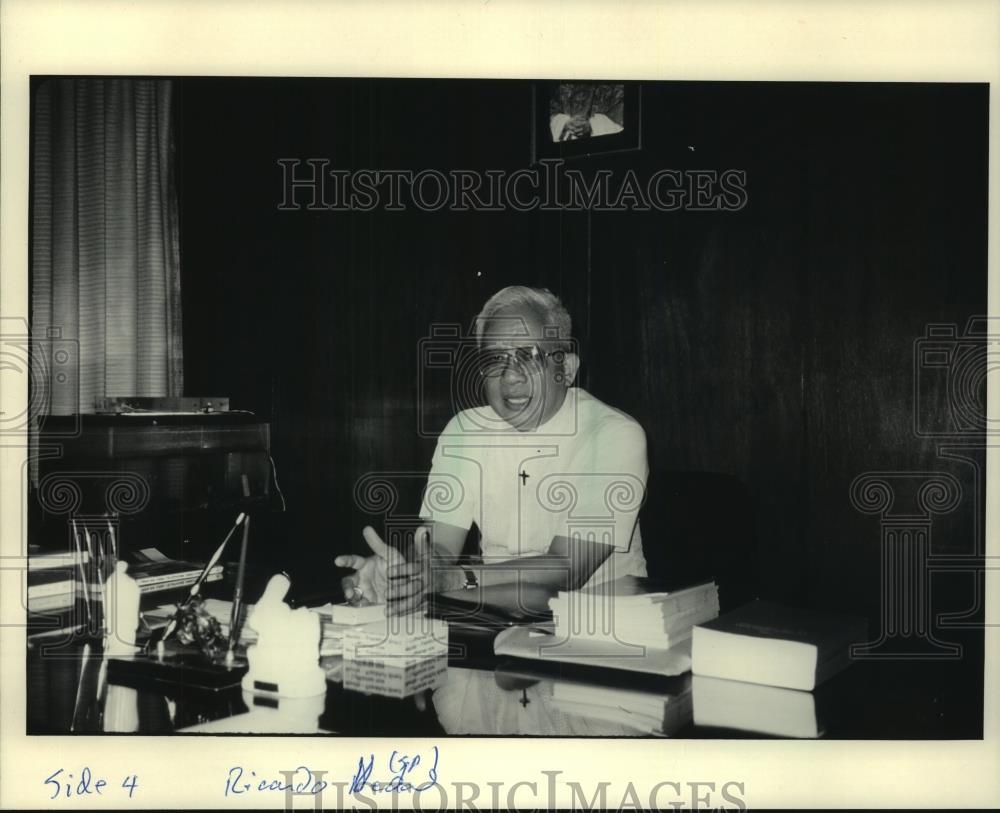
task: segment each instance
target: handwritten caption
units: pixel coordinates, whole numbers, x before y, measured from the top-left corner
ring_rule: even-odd
[[[299,766],[292,771],[283,771],[284,779],[274,779],[260,776],[253,770],[248,771],[239,765],[230,768],[225,781],[225,797],[234,796],[257,792],[279,791],[300,794],[320,794],[329,784],[319,777],[325,772],[320,771],[315,774],[306,766]]]
[[[437,773],[439,754],[437,746],[432,746],[432,755],[426,765],[426,781],[419,782],[423,772],[416,771],[423,761],[420,755],[409,756],[394,750],[389,758],[388,767],[389,779],[372,780],[371,776],[375,768],[375,755],[370,753],[367,764],[363,756],[359,758],[358,768],[351,782],[350,793],[356,793],[368,788],[374,792],[421,792],[437,784]]]
[[[74,797],[93,796],[100,796],[127,793],[128,798],[133,798],[139,784],[137,775],[127,775],[121,779],[120,784],[110,782],[107,778],[95,776],[89,767],[85,767],[80,771],[78,779],[73,773],[65,772],[63,768],[57,770],[44,779],[43,783],[51,794],[49,800],[60,798],[70,799]]]
[[[375,754],[359,757],[357,768],[347,785],[351,794],[361,793],[367,790],[374,793],[419,793],[437,785],[440,754],[437,746],[432,746],[430,754],[420,755],[393,750],[384,765],[377,763]],[[314,771],[301,765],[290,771],[279,771],[283,778],[273,778],[239,766],[231,766],[225,778],[224,797],[237,796],[258,792],[277,792],[318,795],[331,785],[321,778],[326,771]],[[48,792],[50,801],[77,797],[123,795],[133,798],[139,786],[138,775],[132,774],[114,780],[95,774],[89,766],[84,766],[77,775],[60,767],[45,778],[43,784]]]
[[[418,793],[437,785],[438,779],[439,749],[433,745],[431,752],[425,755],[411,754],[393,750],[383,768],[379,768],[374,754],[359,757],[357,769],[347,785],[352,795],[367,790],[377,793]],[[321,778],[326,772],[313,770],[301,765],[290,771],[277,771],[283,778],[277,778],[240,766],[231,766],[225,778],[224,796],[228,797],[263,792],[277,792],[318,795],[332,784]],[[345,783],[334,783],[342,788]]]

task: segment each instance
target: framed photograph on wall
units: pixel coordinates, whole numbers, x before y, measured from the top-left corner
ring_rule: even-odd
[[[639,82],[574,80],[556,80],[536,83],[533,88],[532,164],[547,158],[571,159],[594,155],[641,149],[641,88]]]

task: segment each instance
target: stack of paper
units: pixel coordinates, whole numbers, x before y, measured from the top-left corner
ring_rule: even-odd
[[[691,638],[693,626],[715,619],[719,613],[717,585],[711,582],[675,591],[629,595],[614,595],[603,585],[578,591],[562,591],[550,603],[555,622],[555,635],[557,639],[614,643],[627,647],[642,647],[664,651]]]

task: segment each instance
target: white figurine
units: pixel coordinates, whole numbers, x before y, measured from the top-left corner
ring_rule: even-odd
[[[105,628],[104,657],[134,654],[137,649],[135,642],[137,629],[139,622],[140,590],[136,581],[127,574],[128,564],[120,560],[116,563],[115,570],[104,583],[103,593]]]
[[[242,680],[242,688],[248,691],[265,692],[285,697],[307,697],[326,693],[326,674],[318,664],[321,629],[319,616],[305,608],[292,609],[283,601],[291,583],[285,574],[277,574],[271,578],[261,598],[255,605],[246,622],[258,635],[256,644],[247,648],[249,670]]]

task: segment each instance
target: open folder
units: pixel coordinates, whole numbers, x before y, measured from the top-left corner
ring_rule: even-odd
[[[436,594],[431,598],[428,614],[454,624],[471,628],[496,631],[513,625],[550,622],[553,616],[548,601],[557,594],[557,589],[528,583],[511,583],[479,587],[475,590],[459,590]]]

